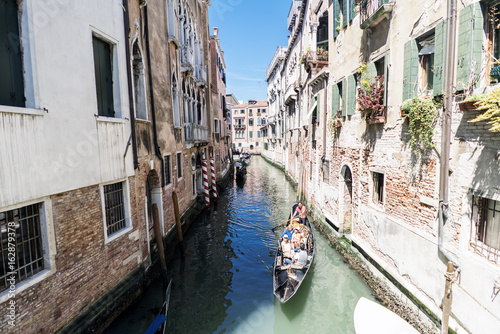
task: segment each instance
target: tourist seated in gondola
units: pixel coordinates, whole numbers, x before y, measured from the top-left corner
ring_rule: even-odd
[[[283,237],[283,242],[282,240],[281,246],[284,259],[285,258],[289,258],[291,259],[295,253],[293,250],[293,248],[289,238],[287,234],[286,233]]]
[[[281,236],[281,238],[284,238],[285,235],[287,235],[290,241],[291,239],[292,241],[293,234],[296,232],[291,224],[287,226],[287,227]]]
[[[292,236],[292,237],[291,241],[296,252],[297,250],[298,252],[300,244],[304,235],[300,226],[298,226]]]
[[[285,264],[289,265],[290,264],[294,264],[302,266],[306,266],[308,258],[307,252],[305,249],[305,244],[301,243],[299,247],[300,248],[299,252],[297,252],[291,260],[287,258],[284,259]]]

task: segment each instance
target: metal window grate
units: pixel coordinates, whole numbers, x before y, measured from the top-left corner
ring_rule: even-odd
[[[182,153],[177,153],[177,177],[180,178],[181,178],[183,174],[182,173]]]
[[[104,186],[105,209],[107,232],[108,237],[126,227],[125,212],[124,204],[123,187],[123,182],[107,185]]]
[[[40,222],[40,211],[43,204],[39,203],[0,213],[0,237],[1,241],[0,248],[1,255],[0,264],[0,292],[7,289],[11,286],[9,279],[14,275],[17,282],[25,280],[44,269],[43,247],[43,243]]]
[[[478,196],[473,196],[472,225],[472,235],[470,243],[475,252],[485,257],[489,260],[495,263],[500,263],[499,259],[500,257],[500,217],[500,202]]]

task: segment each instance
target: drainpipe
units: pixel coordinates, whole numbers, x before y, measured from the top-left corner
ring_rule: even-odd
[[[138,169],[138,160],[137,153],[136,136],[135,121],[134,102],[133,95],[132,82],[131,67],[129,63],[131,58],[131,55],[129,42],[130,24],[128,15],[129,11],[128,6],[128,0],[123,0],[124,16],[125,43],[126,48],[127,68],[127,74],[128,86],[130,113],[131,127],[131,131],[132,147],[133,155],[134,169]]]
[[[443,244],[443,230],[449,216],[449,179],[450,157],[451,124],[454,90],[453,84],[454,80],[454,65],[456,41],[456,18],[457,14],[456,7],[456,0],[447,0],[447,24],[446,37],[445,64],[444,75],[445,95],[444,108],[442,118],[442,135],[440,163],[439,205],[438,218],[439,216],[438,247],[440,256],[444,257],[443,261],[448,265],[446,277],[445,296],[444,294],[441,334],[448,333],[448,324],[451,305],[452,284],[453,267],[458,268],[458,263],[454,256],[445,250]]]
[[[154,147],[155,153],[159,160],[163,162],[163,158],[158,144],[157,127],[155,111],[154,97],[154,93],[152,75],[152,70],[151,57],[149,35],[148,8],[147,3],[144,7],[145,15],[145,32],[146,44],[148,67],[148,75],[150,90],[150,100],[152,117],[153,133]],[[163,169],[163,163],[160,164],[161,176],[161,186],[163,187],[165,184]]]

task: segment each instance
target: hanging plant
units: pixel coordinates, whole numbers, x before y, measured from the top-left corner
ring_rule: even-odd
[[[409,143],[412,150],[415,154],[421,153],[424,154],[427,150],[433,146],[432,141],[435,123],[438,112],[438,108],[439,104],[434,100],[429,98],[425,99],[416,97],[405,101],[401,107],[401,108],[405,113],[409,121],[409,130],[410,139]]]
[[[483,95],[478,98],[479,107],[476,109],[483,112],[472,120],[468,121],[471,122],[487,121],[487,123],[493,126],[488,130],[491,132],[500,132],[500,88],[496,88],[491,91]]]
[[[341,126],[342,126],[342,119],[343,119],[341,110],[339,110],[335,115],[328,120],[327,124],[328,130],[331,136],[332,140],[333,141],[337,140],[336,139]]]

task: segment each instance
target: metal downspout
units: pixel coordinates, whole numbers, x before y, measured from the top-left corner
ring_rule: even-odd
[[[128,84],[129,104],[131,129],[132,147],[133,155],[134,169],[138,169],[138,160],[136,140],[135,117],[135,112],[133,95],[131,67],[129,63],[131,59],[131,55],[129,41],[130,25],[128,13],[129,13],[128,0],[123,0],[124,16],[124,27],[126,51],[127,63],[127,76]]]
[[[442,133],[440,165],[439,204],[439,208],[438,215],[439,219],[438,236],[438,248],[440,258],[447,264],[446,281],[443,302],[443,308],[441,330],[442,334],[448,333],[448,325],[451,308],[452,284],[453,280],[454,268],[459,266],[455,257],[444,249],[443,240],[444,226],[449,218],[449,179],[450,157],[451,135],[451,125],[454,91],[454,79],[455,71],[454,64],[455,58],[457,18],[456,0],[447,0],[447,21],[446,40],[444,76],[445,94],[444,108],[442,118]]]
[[[154,93],[152,75],[152,70],[151,57],[149,35],[148,5],[144,6],[145,16],[145,32],[146,44],[148,67],[148,78],[150,89],[150,98],[152,118],[153,131],[154,149],[156,156],[163,162],[163,158],[158,144],[157,127],[155,111],[154,97]],[[160,163],[161,177],[161,186],[163,187],[165,184],[163,169],[163,163]]]

